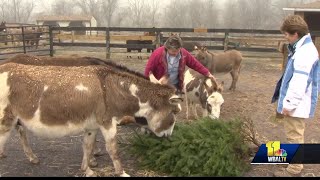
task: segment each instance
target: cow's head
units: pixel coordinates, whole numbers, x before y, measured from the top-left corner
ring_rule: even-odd
[[[220,113],[221,107],[224,102],[224,99],[221,93],[222,93],[223,89],[224,82],[222,81],[220,84],[210,78],[208,78],[203,82],[205,87],[204,90],[206,91],[207,97],[205,105],[206,110],[207,109],[209,117],[213,119],[217,119],[220,117]]]
[[[166,137],[171,135],[175,124],[175,115],[181,111],[181,107],[180,103],[184,100],[180,96],[176,95],[174,88],[167,85],[162,85],[166,88],[170,89],[170,94],[167,93],[155,92],[156,94],[152,95],[152,97],[148,97],[148,101],[143,103],[144,96],[148,96],[142,94],[138,96],[142,101],[139,102],[139,107],[140,107],[139,111],[135,113],[135,122],[139,124],[143,127],[146,128],[155,134],[156,136],[161,137],[165,136]],[[160,80],[159,82],[152,74],[149,79],[154,83],[161,84]]]

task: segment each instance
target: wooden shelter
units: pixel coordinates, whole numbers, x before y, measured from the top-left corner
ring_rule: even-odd
[[[315,1],[317,2],[314,2],[306,4],[295,5],[291,7],[285,8],[282,9],[285,11],[292,11],[295,13],[293,14],[299,15],[303,17],[307,23],[311,32],[320,32],[320,21],[319,23],[320,17],[320,1]],[[316,45],[320,46],[320,34],[318,33],[314,34],[310,34],[312,35],[312,38]]]

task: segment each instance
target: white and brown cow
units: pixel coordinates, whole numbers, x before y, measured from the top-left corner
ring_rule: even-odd
[[[116,132],[117,121],[125,116],[130,116],[142,118],[146,120],[149,129],[159,137],[168,136],[172,134],[173,128],[175,123],[174,114],[180,110],[180,106],[181,99],[175,95],[175,89],[170,86],[156,84],[152,83],[148,80],[126,72],[116,71],[110,68],[99,65],[83,66],[79,67],[69,66],[40,66],[6,62],[0,65],[0,157],[4,157],[4,145],[10,134],[11,130],[15,127],[18,122],[36,135],[52,138],[60,137],[72,134],[84,132],[84,142],[83,147],[84,155],[81,169],[85,171],[87,176],[94,176],[95,174],[89,167],[89,159],[91,155],[96,133],[99,128],[104,137],[106,144],[106,149],[112,159],[115,169],[116,175],[127,176],[123,169],[119,159],[117,151]]]
[[[185,73],[184,78],[184,91],[186,96],[187,118],[189,120],[189,106],[193,111],[193,113],[196,118],[198,118],[197,111],[197,105],[201,105],[203,112],[202,116],[208,116],[212,118],[212,119],[216,119],[220,117],[220,112],[221,106],[224,102],[222,94],[224,82],[218,83],[210,78],[207,78],[202,75],[191,69],[187,69]]]

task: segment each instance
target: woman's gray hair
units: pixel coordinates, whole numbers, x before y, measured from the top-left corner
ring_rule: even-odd
[[[168,49],[178,49],[182,47],[183,43],[181,39],[178,35],[173,35],[169,37],[164,44],[165,48]]]

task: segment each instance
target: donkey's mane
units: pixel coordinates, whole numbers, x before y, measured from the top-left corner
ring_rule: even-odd
[[[147,79],[143,74],[137,71],[133,70],[130,69],[123,65],[115,63],[115,62],[108,60],[103,60],[98,58],[92,57],[83,57],[88,60],[92,63],[94,64],[92,65],[105,65],[110,66],[116,69],[117,70],[123,71],[128,73],[133,74],[137,76],[141,77],[145,79]]]
[[[130,69],[123,65],[118,64],[110,60],[103,60],[99,58],[91,57],[70,56],[52,57],[54,58],[48,57],[40,57],[32,55],[26,54],[19,54],[15,56],[4,61],[0,62],[0,65],[8,63],[14,63],[27,65],[42,66],[55,66],[72,67],[91,66],[89,65],[95,66],[99,66],[107,68],[113,72],[126,76],[125,74],[133,76],[137,79],[141,79],[145,81],[149,81],[150,80],[141,73]],[[160,85],[169,88],[173,88],[172,87],[168,85]],[[157,86],[159,85],[153,84]],[[103,75],[103,72],[99,72],[102,73]]]

